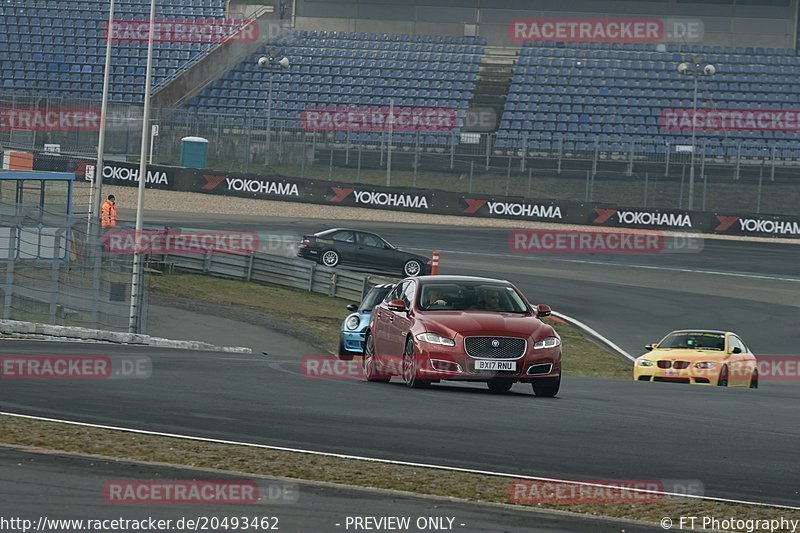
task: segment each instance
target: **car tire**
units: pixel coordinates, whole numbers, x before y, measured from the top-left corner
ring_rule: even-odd
[[[368,382],[375,382],[388,383],[392,377],[377,372],[376,368],[378,361],[375,353],[374,340],[371,334],[367,333],[364,344],[363,367],[364,376]]]
[[[751,378],[749,388],[753,389],[757,389],[758,387],[758,371],[754,370],[751,376]]]
[[[332,249],[324,250],[320,255],[319,262],[323,265],[332,268],[336,267],[340,262],[340,258],[339,253]]]
[[[513,387],[513,382],[508,380],[491,380],[487,382],[488,389],[493,393],[498,394],[502,394],[508,392]]]
[[[344,346],[344,341],[342,337],[340,337],[338,352],[338,360],[349,361],[353,359],[353,355],[346,350]]]
[[[420,379],[418,375],[418,362],[415,354],[415,350],[413,340],[409,337],[406,342],[403,357],[403,378],[406,385],[410,388],[422,388],[430,385],[430,382]]]
[[[542,380],[534,381],[531,383],[534,394],[538,397],[554,397],[559,393],[561,377],[560,376],[556,379]]]
[[[403,269],[403,273],[405,276],[412,277],[422,275],[424,272],[424,266],[420,261],[416,260],[409,260],[404,263]]]
[[[724,365],[720,372],[720,376],[719,376],[717,385],[721,387],[727,387],[728,385],[729,378],[728,373],[728,367]]]

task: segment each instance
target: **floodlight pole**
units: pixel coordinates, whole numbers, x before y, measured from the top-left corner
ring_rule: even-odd
[[[695,158],[696,136],[696,115],[697,109],[698,79],[700,75],[711,76],[715,74],[715,66],[708,64],[702,65],[694,59],[691,64],[686,62],[680,64],[678,68],[679,73],[685,75],[691,75],[693,78],[693,98],[692,127],[689,186],[688,205],[688,209],[692,211],[694,204]]]
[[[143,280],[141,275],[142,267],[141,242],[143,223],[144,192],[147,179],[148,131],[151,102],[150,102],[153,50],[153,35],[155,20],[155,0],[151,0],[148,39],[148,46],[146,70],[140,160],[135,233],[135,240],[131,289],[131,296],[129,320],[129,333],[136,333],[140,331],[142,326],[139,321],[142,315],[139,311],[141,286]]]
[[[288,58],[284,56],[277,60],[273,57],[262,56],[258,61],[258,65],[262,67],[267,67],[269,76],[268,85],[267,116],[266,139],[265,147],[266,145],[265,166],[270,166],[271,139],[272,131],[271,124],[272,120],[271,113],[272,103],[273,69],[276,65],[281,68],[288,68],[290,64]]]
[[[109,92],[109,87],[111,64],[111,59],[114,19],[115,0],[110,0],[104,72],[101,102],[101,108],[96,165],[93,178],[90,182],[90,208],[87,235],[92,235],[91,227],[93,222],[97,222],[98,218],[101,214],[103,170],[104,164],[104,155],[106,120]]]

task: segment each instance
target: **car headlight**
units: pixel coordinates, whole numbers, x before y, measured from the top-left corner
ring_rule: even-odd
[[[713,369],[717,364],[718,363],[712,362],[696,362],[694,365],[695,368],[700,369]]]
[[[455,346],[455,342],[453,339],[447,338],[437,334],[427,332],[421,333],[416,336],[416,339],[420,341],[435,344],[447,346]]]
[[[354,315],[347,318],[345,324],[345,328],[349,330],[353,330],[357,329],[360,323],[360,318],[356,315]]]
[[[558,337],[548,337],[544,339],[535,343],[533,348],[536,349],[554,348],[555,347],[560,346],[561,342]]]
[[[640,366],[649,367],[653,366],[653,362],[649,360],[645,359],[639,359],[637,363]]]

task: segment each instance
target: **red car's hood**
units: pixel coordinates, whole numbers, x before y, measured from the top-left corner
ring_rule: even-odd
[[[527,315],[478,311],[429,311],[418,315],[417,320],[423,324],[426,330],[453,338],[457,333],[464,336],[483,335],[501,335],[525,337],[533,337],[537,340],[552,333],[552,328],[533,316]]]

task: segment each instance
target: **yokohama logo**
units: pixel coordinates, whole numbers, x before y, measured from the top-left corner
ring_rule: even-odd
[[[741,232],[762,233],[766,233],[778,235],[800,236],[800,223],[796,222],[765,219],[752,219],[733,216],[722,216],[718,215],[719,224],[714,231],[723,232],[729,230],[737,221]]]
[[[616,214],[618,223],[629,225],[633,224],[637,225],[660,226],[683,227],[693,227],[691,219],[689,215],[685,213],[661,213],[634,211],[624,211],[613,209],[601,209],[596,209],[597,216],[594,222],[596,224],[604,224]]]
[[[361,191],[349,188],[335,187],[331,187],[335,195],[328,200],[338,204],[348,197],[353,193],[356,204],[361,204],[374,205],[384,207],[399,207],[428,210],[429,206],[427,197],[423,195],[415,195],[399,193],[391,193],[372,191]]]
[[[417,209],[428,209],[428,204],[426,196],[368,191],[354,191],[356,203],[365,204],[394,207],[405,207]]]
[[[537,204],[493,202],[489,201],[487,204],[491,215],[508,215],[517,217],[532,218],[563,219],[560,206],[548,206]]]
[[[112,179],[126,181],[139,181],[139,169],[132,169],[124,167],[108,166],[103,166],[103,179]],[[164,185],[169,185],[168,179],[165,172],[151,171],[147,171],[146,183],[154,183]]]
[[[229,191],[246,192],[258,194],[288,196],[299,196],[298,186],[294,183],[265,181],[252,179],[234,178],[225,178],[226,187]]]

